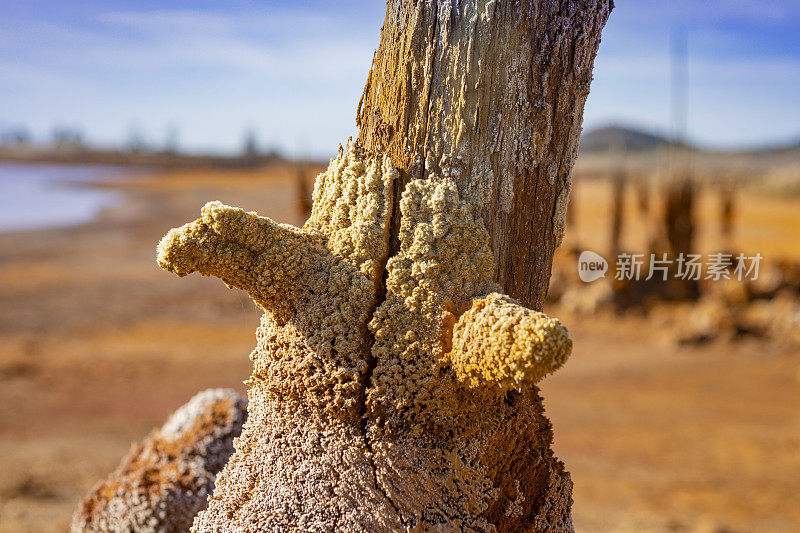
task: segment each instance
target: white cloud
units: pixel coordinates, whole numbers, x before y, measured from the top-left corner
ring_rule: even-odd
[[[354,130],[353,114],[380,34],[381,9],[354,21],[352,5],[346,13],[332,3],[321,11],[302,8],[214,12],[184,10],[126,11],[99,13],[79,24],[36,20],[0,20],[0,116],[48,130],[55,121],[82,122],[94,136],[124,140],[129,123],[138,122],[144,131],[161,132],[167,123],[178,123],[184,145],[236,148],[241,141],[241,132],[248,124],[257,128],[266,142],[276,139],[290,148],[309,144],[317,153],[328,154]],[[666,129],[669,122],[669,33],[671,25],[690,19],[695,26],[690,35],[691,130],[704,140],[727,139],[736,143],[797,127],[799,106],[789,90],[800,85],[800,58],[794,57],[711,55],[741,45],[740,36],[720,30],[712,21],[736,17],[768,22],[778,17],[795,17],[800,8],[785,3],[722,2],[619,0],[602,42],[586,113],[587,126],[609,119],[621,119]]]

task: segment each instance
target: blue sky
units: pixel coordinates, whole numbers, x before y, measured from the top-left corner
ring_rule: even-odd
[[[355,132],[354,113],[379,36],[384,9],[382,0],[292,1],[156,1],[4,0],[0,15],[0,129],[23,124],[39,139],[46,139],[56,125],[79,127],[90,142],[109,145],[126,143],[133,131],[156,144],[163,144],[170,128],[177,131],[180,146],[189,150],[238,151],[246,129],[255,130],[262,145],[274,146],[291,154],[331,156],[339,143]],[[585,128],[617,121],[667,132],[670,126],[669,65],[670,34],[676,28],[685,28],[689,44],[689,136],[710,147],[737,147],[800,139],[800,3],[795,0],[756,1],[726,0],[619,0],[604,34],[585,115]]]

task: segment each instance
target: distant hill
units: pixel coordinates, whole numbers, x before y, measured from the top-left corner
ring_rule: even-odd
[[[800,141],[794,141],[789,143],[781,145],[764,147],[760,149],[751,151],[760,152],[770,155],[800,154]]]
[[[630,151],[638,151],[651,150],[663,146],[667,146],[672,143],[664,136],[628,127],[612,125],[587,131],[581,136],[580,150],[584,152],[601,152],[619,149]]]
[[[638,128],[618,125],[610,125],[593,129],[584,132],[581,138],[580,147],[580,152],[607,152],[612,150],[621,149],[628,151],[647,151],[675,145],[668,137]],[[704,148],[693,143],[685,144],[680,145],[696,151],[716,153],[728,153],[774,155],[800,154],[800,140],[796,137],[786,142],[767,144],[760,146],[725,149]]]

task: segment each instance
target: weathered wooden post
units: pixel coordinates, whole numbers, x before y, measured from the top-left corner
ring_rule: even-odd
[[[729,247],[731,246],[734,233],[735,207],[735,193],[730,185],[725,185],[719,194],[720,198],[720,232],[721,240]]]
[[[194,520],[194,531],[571,531],[572,482],[551,450],[552,432],[534,383],[563,364],[572,347],[565,328],[542,313],[554,251],[562,238],[570,188],[569,174],[577,151],[583,110],[600,33],[612,7],[610,0],[389,0],[381,38],[357,114],[360,133],[316,180],[312,214],[302,230],[214,202],[205,205],[200,219],[169,232],[159,244],[158,264],[181,276],[197,271],[247,291],[264,311],[248,389],[248,419],[206,509]]]
[[[694,212],[695,186],[691,179],[686,177],[668,185],[665,197],[664,223],[670,251],[675,258],[681,253],[688,254],[694,252],[694,237],[695,233]]]
[[[686,174],[674,180],[668,184],[664,201],[664,226],[670,257],[675,261],[681,254],[685,257],[695,252],[695,208],[696,186],[690,175]],[[699,295],[699,282],[694,279],[685,279],[674,276],[668,280],[667,296],[672,299],[682,300],[687,299],[696,299]]]
[[[612,179],[611,224],[611,230],[609,244],[609,254],[613,261],[617,257],[621,250],[621,240],[623,225],[625,193],[626,180],[623,171],[619,171]]]
[[[295,169],[295,175],[297,206],[302,219],[307,219],[312,210],[312,194],[307,179],[309,176],[306,163],[297,163]]]
[[[488,231],[494,259],[494,277],[510,295],[540,310],[547,290],[553,252],[563,235],[565,212],[571,185],[569,174],[577,153],[585,100],[588,95],[601,30],[614,4],[611,0],[552,1],[450,0],[389,0],[381,38],[358,110],[359,141],[366,149],[388,153],[402,176],[394,185],[398,193],[410,179],[426,177],[431,173],[449,176],[456,181]]]

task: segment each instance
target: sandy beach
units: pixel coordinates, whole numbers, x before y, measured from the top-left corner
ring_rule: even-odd
[[[0,532],[65,532],[75,506],[93,484],[111,472],[133,441],[141,438],[199,390],[210,387],[232,387],[244,393],[259,312],[246,295],[200,275],[179,279],[155,266],[155,244],[168,229],[196,218],[205,201],[217,200],[300,226],[305,218],[299,208],[295,170],[287,165],[260,170],[169,171],[101,185],[124,193],[125,201],[82,226],[0,234],[0,473]],[[541,384],[546,406],[556,432],[555,451],[573,475],[576,531],[683,531],[687,532],[800,531],[800,364],[800,352],[795,348],[752,340],[679,347],[664,339],[657,322],[635,315],[583,317],[553,310],[570,329],[575,351],[566,366]],[[759,245],[762,252],[791,256],[800,237],[800,200],[752,198],[742,199],[743,247]],[[607,193],[588,187],[576,196],[583,201],[573,235],[588,246],[604,238],[591,230],[590,212],[603,211]],[[702,217],[701,225],[713,224],[711,215]]]

